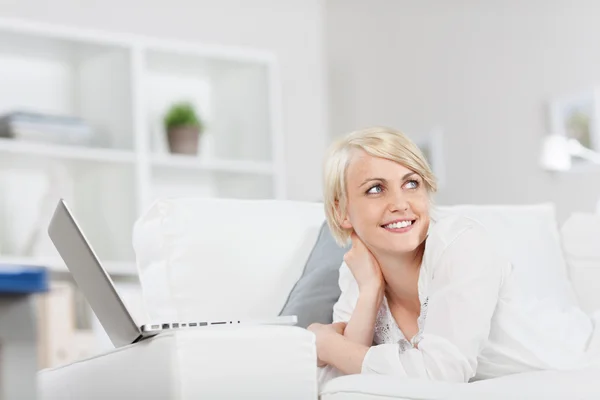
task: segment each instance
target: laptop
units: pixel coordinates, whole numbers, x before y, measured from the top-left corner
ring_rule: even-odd
[[[50,238],[72,275],[79,289],[87,300],[96,316],[115,347],[122,347],[162,333],[185,329],[204,329],[215,326],[262,325],[297,325],[297,316],[280,316],[258,320],[236,319],[201,321],[165,321],[160,323],[140,324],[136,322],[118,293],[111,278],[101,264],[64,200],[60,198],[48,228]]]

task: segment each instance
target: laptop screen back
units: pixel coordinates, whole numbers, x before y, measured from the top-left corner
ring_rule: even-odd
[[[56,208],[48,229],[49,236],[72,275],[79,289],[83,294],[115,347],[120,347],[133,343],[140,335],[139,325],[135,322],[118,293],[110,277],[103,268],[79,227],[64,201],[60,200]]]

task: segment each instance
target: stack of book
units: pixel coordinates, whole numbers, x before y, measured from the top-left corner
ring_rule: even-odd
[[[48,284],[47,279],[48,273],[45,267],[24,266],[11,264],[0,264],[0,294],[24,294],[40,292],[44,292],[48,290]]]
[[[90,125],[80,118],[29,112],[14,112],[0,116],[0,137],[23,140],[62,144],[81,145],[90,145],[93,138],[93,131]]]

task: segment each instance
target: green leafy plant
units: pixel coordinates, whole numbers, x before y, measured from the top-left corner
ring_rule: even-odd
[[[167,130],[178,127],[187,126],[192,126],[197,127],[201,132],[203,128],[203,124],[196,112],[192,104],[188,102],[179,102],[172,105],[164,117],[164,125]]]

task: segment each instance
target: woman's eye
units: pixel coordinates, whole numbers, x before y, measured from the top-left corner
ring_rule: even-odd
[[[370,194],[377,194],[381,192],[382,190],[382,189],[381,185],[375,185],[369,189],[367,193]]]
[[[419,184],[420,183],[416,180],[411,180],[406,183],[406,184],[409,189],[414,189],[418,188]]]

